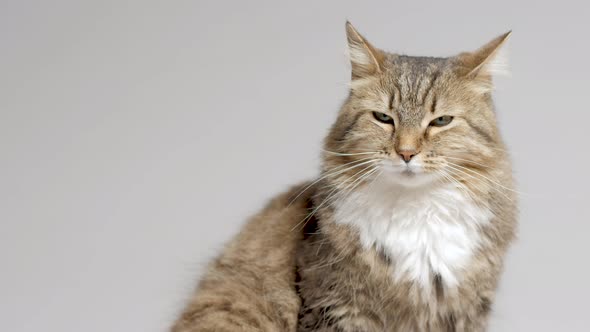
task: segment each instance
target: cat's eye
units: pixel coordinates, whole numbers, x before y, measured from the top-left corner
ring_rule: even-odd
[[[372,112],[375,119],[383,123],[385,123],[393,125],[394,123],[394,121],[392,117],[384,113],[378,112]]]
[[[453,116],[441,116],[431,121],[429,125],[431,126],[438,127],[442,127],[447,125],[451,123],[453,119]]]

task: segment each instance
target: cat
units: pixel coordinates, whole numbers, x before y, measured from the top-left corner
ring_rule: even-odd
[[[184,312],[171,330],[175,332],[204,331],[311,331],[334,332],[412,331],[485,331],[489,318],[505,255],[515,236],[517,225],[517,194],[514,188],[509,157],[497,127],[492,97],[492,78],[503,63],[502,51],[511,33],[502,34],[477,50],[446,58],[408,56],[389,53],[374,47],[347,21],[346,30],[352,70],[349,94],[324,142],[321,175],[314,181],[299,185],[278,196],[253,218],[208,269]]]

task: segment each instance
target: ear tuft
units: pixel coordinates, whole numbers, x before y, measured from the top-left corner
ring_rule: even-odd
[[[473,80],[477,88],[487,92],[493,88],[492,77],[496,75],[509,74],[508,65],[507,49],[506,45],[510,37],[512,32],[508,31],[489,42],[477,50],[473,52],[462,53],[456,57],[459,64],[459,71],[461,75]]]
[[[353,27],[351,23],[347,21],[346,24],[346,29],[348,44],[349,55],[352,68],[352,78],[353,80],[373,75],[382,71],[382,64],[385,57],[382,51],[375,48]]]

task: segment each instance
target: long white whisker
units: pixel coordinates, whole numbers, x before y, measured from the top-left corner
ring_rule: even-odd
[[[456,172],[458,171],[459,172],[483,183],[482,179],[472,175],[464,171],[449,164],[447,164],[447,167],[449,167]],[[490,187],[498,192],[505,196],[505,197],[511,201],[512,201],[512,199],[502,191],[499,189],[493,186]]]
[[[447,163],[456,167],[458,167],[474,173],[482,177],[492,183],[506,190],[511,191],[516,193],[521,194],[521,193],[513,189],[506,187],[499,183],[474,170],[468,168],[454,163],[450,162],[447,161]]]
[[[483,164],[476,162],[472,160],[466,159],[455,157],[448,156],[444,156],[444,158],[446,158],[458,160],[464,161],[481,166],[486,168],[490,168],[490,166],[488,165]]]
[[[381,169],[380,171],[369,184],[368,186],[369,190],[371,189],[373,184],[374,184],[377,179],[378,178],[383,174],[383,170]]]
[[[476,204],[482,203],[487,208],[487,204],[481,202],[483,201],[479,199],[477,199],[479,196],[475,194],[472,190],[463,184],[461,183],[456,179],[448,172],[442,169],[439,172],[440,176],[441,175],[451,182],[455,184],[459,190],[463,190],[471,199],[472,201],[476,202]]]
[[[376,151],[365,152],[355,153],[343,153],[335,152],[327,150],[322,150],[325,152],[333,155],[342,156],[354,156],[361,155],[374,154],[379,153]]]
[[[341,199],[345,199],[344,198],[349,196],[354,190],[356,188],[362,183],[362,181],[369,177],[379,169],[379,166],[373,166],[373,168],[368,171],[364,174],[362,175],[350,185],[350,188],[345,191],[343,190],[341,193]]]
[[[364,172],[368,169],[372,169],[368,171],[366,172],[369,172],[378,166],[370,165],[361,170],[350,177],[345,181],[342,183],[344,184],[353,179],[358,175],[359,175],[359,177],[351,183],[350,183],[343,188],[343,189],[336,185],[336,189],[341,189],[330,199],[338,199],[339,194],[340,195],[349,188],[366,174],[366,173],[362,174],[360,174]],[[327,203],[328,202],[333,203],[327,199],[322,203],[326,202]]]
[[[291,229],[291,231],[295,229],[303,222],[310,219],[320,208],[333,198],[337,196],[337,192],[340,188],[337,186],[330,191],[325,199],[316,207],[301,221]],[[369,165],[358,172],[351,176],[343,182],[345,183],[364,171],[369,168],[374,166],[373,165]],[[380,161],[377,159],[373,159],[346,169],[347,170],[358,167],[371,162],[375,162]]]
[[[338,175],[344,172],[359,166],[361,166],[369,162],[374,158],[369,157],[347,163],[336,167],[330,170],[319,178],[307,186],[292,199],[289,204],[288,207],[302,195],[303,193],[322,180],[328,177]],[[342,168],[350,165],[356,163],[362,162],[363,161],[368,161],[343,169]]]
[[[453,168],[450,168],[446,170],[441,170],[444,172],[448,175],[449,175],[451,179],[453,179],[455,183],[459,186],[468,190],[472,193],[473,193],[476,198],[478,196],[470,189],[464,184],[459,181],[459,180],[452,175],[460,175],[457,171],[457,170]],[[479,191],[483,192],[487,191],[485,189],[477,185],[482,184],[486,185],[485,184],[482,180],[474,177],[469,174],[466,174],[477,181],[471,185],[474,185]]]

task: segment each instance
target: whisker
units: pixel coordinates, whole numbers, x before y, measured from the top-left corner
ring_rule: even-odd
[[[291,229],[291,232],[302,224],[300,223],[306,222],[323,206],[332,199],[338,195],[337,191],[341,188],[335,185],[335,188],[331,190],[323,201],[316,207],[302,220]],[[347,179],[342,183],[345,183],[351,180],[359,174],[372,167],[374,167],[373,165],[369,165],[353,175]],[[365,164],[373,162],[373,163],[379,161],[379,159],[373,159],[366,162],[354,166],[346,169],[347,170],[358,167]]]
[[[346,258],[348,256],[347,255],[343,253],[339,253],[332,261],[329,261],[323,264],[313,265],[307,268],[306,270],[311,271],[315,270],[316,269],[320,269],[322,268],[331,266],[340,262]]]
[[[342,183],[344,184],[353,179],[358,175],[359,177],[351,183],[350,183],[343,188],[339,187],[341,186],[336,186],[337,189],[341,190],[335,194],[332,198],[337,200],[339,195],[342,196],[342,193],[345,191],[361,179],[369,172],[379,167],[374,165],[369,165],[361,170],[350,177],[345,181]],[[332,203],[331,200],[330,203]],[[366,170],[369,169],[368,171]]]
[[[457,171],[466,175],[472,178],[481,182],[482,183],[484,183],[481,178],[478,178],[464,171],[449,164],[447,164],[447,167],[449,167],[456,172],[458,172]],[[490,187],[498,192],[505,196],[505,197],[511,201],[513,201],[511,198],[502,191],[499,189],[493,186]]]
[[[383,170],[381,169],[380,171],[369,184],[368,187],[369,191],[371,189],[373,184],[374,184],[377,179],[378,178],[383,174]]]
[[[355,185],[350,189],[346,192],[350,193],[351,192],[362,183],[362,182],[373,174],[380,169],[379,165],[377,165],[375,166],[360,177],[356,181],[356,185]]]
[[[361,184],[363,180],[369,177],[375,172],[379,169],[379,166],[373,166],[373,168],[369,170],[364,174],[363,174],[357,179],[340,192],[340,196],[339,200],[341,200],[349,196],[355,188],[356,188]]]
[[[487,146],[487,148],[499,151],[508,153],[509,151],[505,149],[501,148]]]
[[[327,153],[339,156],[355,156],[360,155],[375,154],[379,152],[377,151],[372,151],[356,153],[343,153],[335,152],[327,150],[324,149],[323,151]]]
[[[500,184],[500,180],[494,176],[490,174],[490,175],[495,181],[492,180],[474,170],[464,167],[455,163],[454,163],[447,161],[447,163],[449,163],[457,167],[459,167],[467,170],[477,174],[485,178],[489,181],[495,184],[500,186],[505,189],[519,194],[520,195],[525,195],[525,193],[514,190],[515,189],[508,188]],[[446,158],[460,160],[464,161],[484,167],[489,169],[491,167],[490,166],[479,163],[472,160],[455,157],[448,156],[444,156],[444,158]]]
[[[472,160],[455,157],[448,156],[444,156],[442,157],[452,159],[464,161],[477,165],[487,168],[491,168],[490,167],[489,165],[482,164]]]
[[[466,170],[474,173],[484,178],[492,183],[501,187],[506,190],[514,192],[518,194],[523,194],[513,189],[506,187],[501,184],[497,182],[492,180],[484,175],[474,170],[468,168],[451,162],[446,162],[452,165]]]
[[[483,203],[483,202],[472,190],[465,185],[461,183],[456,179],[448,172],[444,170],[441,169],[439,174],[446,178],[448,180],[456,185],[458,189],[462,190],[470,197],[472,201],[476,202],[476,204],[481,204],[488,208],[489,208],[487,204]]]
[[[475,197],[478,197],[473,191],[453,175],[461,175],[454,169],[450,169],[444,170],[445,169],[441,170],[446,173],[456,184],[458,186],[466,189],[473,193]],[[485,184],[483,181],[477,178],[473,178],[479,182],[473,183],[472,183],[476,188],[477,189],[482,192],[485,192],[486,190],[476,185],[477,184]],[[472,175],[468,174],[467,175],[471,177],[471,176]]]
[[[363,165],[375,159],[371,157],[361,159],[357,160],[338,166],[330,170],[319,178],[307,186],[292,199],[291,198],[290,202],[287,207],[291,206],[293,202],[297,200],[303,193],[322,180],[328,177],[338,175],[345,172],[349,170]],[[352,164],[358,163],[361,162],[362,163],[343,169],[342,168]],[[363,161],[367,161],[366,162],[362,162]]]

